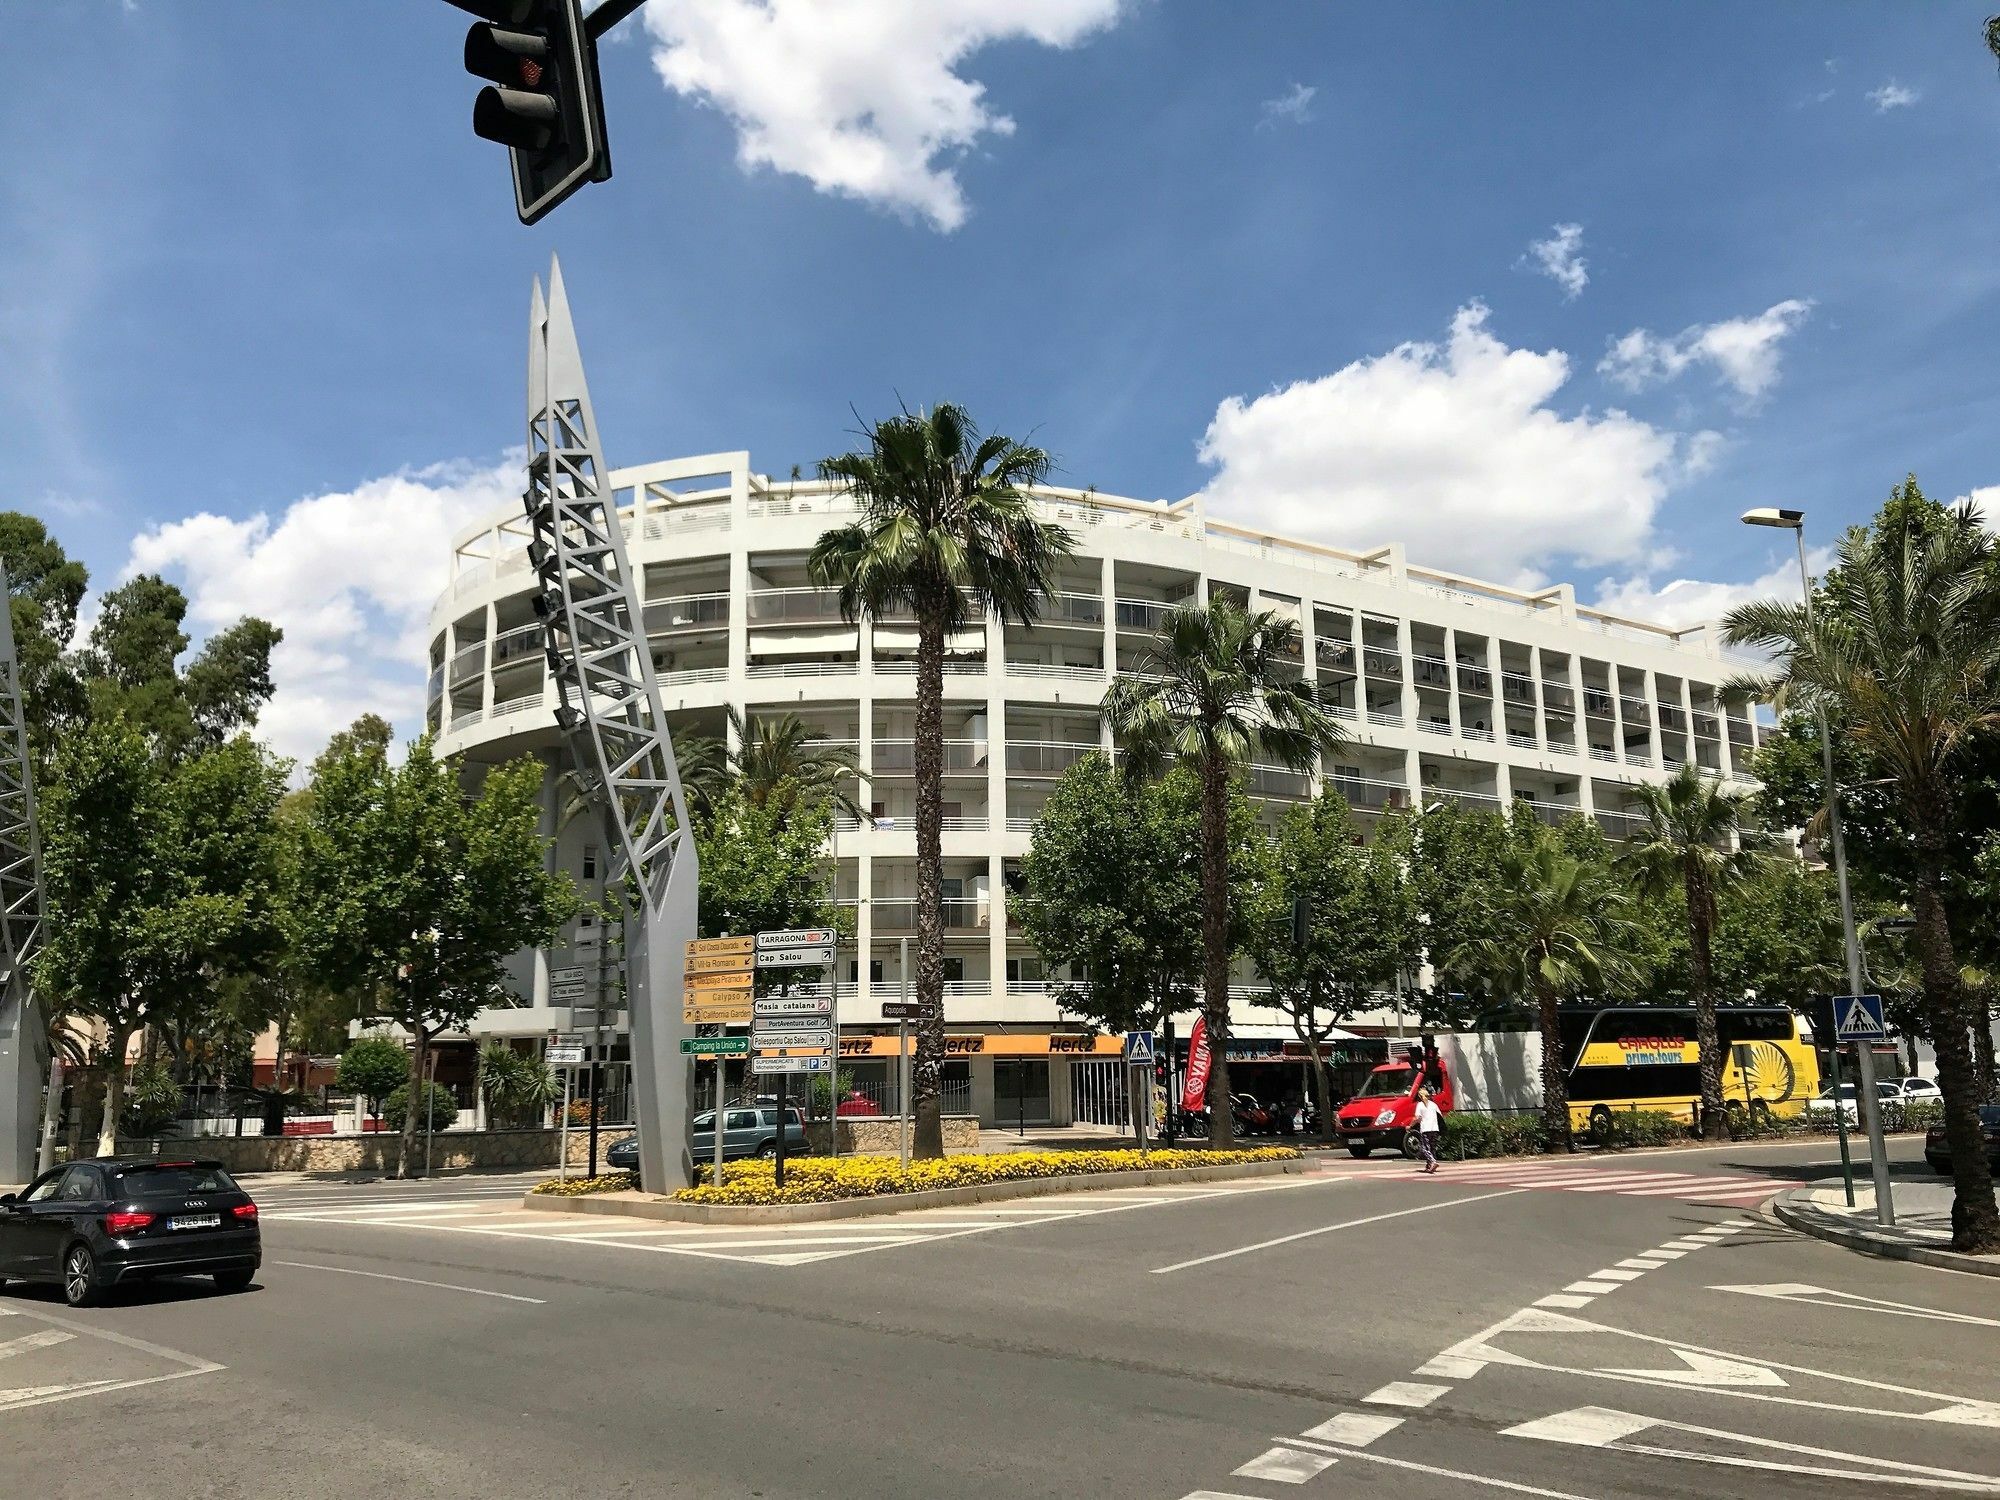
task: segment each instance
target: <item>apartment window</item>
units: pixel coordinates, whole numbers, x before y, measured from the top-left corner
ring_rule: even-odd
[[[582,861],[582,878],[586,880],[594,880],[597,875],[597,868],[598,852],[596,846],[587,844],[583,848]]]
[[[965,963],[963,958],[946,956],[943,961],[945,983],[963,983],[965,976]]]
[[[1009,957],[1006,961],[1006,977],[1009,983],[1039,983],[1047,979],[1047,969],[1044,961],[1038,954]]]

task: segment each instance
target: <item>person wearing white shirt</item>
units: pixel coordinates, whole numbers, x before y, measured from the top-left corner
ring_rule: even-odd
[[[1425,1162],[1422,1172],[1435,1175],[1439,1167],[1436,1148],[1441,1130],[1442,1115],[1431,1090],[1427,1087],[1421,1091],[1415,1110],[1415,1125],[1419,1147]]]

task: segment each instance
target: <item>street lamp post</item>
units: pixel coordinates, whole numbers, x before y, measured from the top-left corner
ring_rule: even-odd
[[[1826,821],[1841,914],[1846,965],[1850,994],[1864,993],[1865,981],[1850,892],[1829,727],[1823,705],[1818,712],[1818,728],[1822,752]],[[1893,1226],[1895,1219],[1871,1045],[1865,1041],[1857,1045],[1858,1087],[1860,1107],[1869,1143],[1877,1220],[1883,1226]],[[1741,518],[1745,524],[1789,530],[1795,535],[1804,606],[1808,625],[1813,621],[1812,582],[1803,541],[1804,511],[1766,507],[1746,511]],[[1836,1029],[1831,1052],[1836,1069],[1834,1105],[1841,1132],[1844,1175],[1849,1206],[1854,1202],[1851,1165],[1847,1157],[1844,1108],[1839,1093],[1839,1057],[1838,1018],[1833,1017]]]

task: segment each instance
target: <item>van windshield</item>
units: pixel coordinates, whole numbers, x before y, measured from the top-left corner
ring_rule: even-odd
[[[1399,1067],[1377,1071],[1370,1074],[1364,1085],[1355,1097],[1360,1098],[1370,1098],[1405,1095],[1410,1091],[1415,1077],[1414,1070],[1408,1067]]]

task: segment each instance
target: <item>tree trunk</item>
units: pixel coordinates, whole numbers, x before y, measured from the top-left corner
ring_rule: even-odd
[[[1690,958],[1690,985],[1695,1016],[1699,1064],[1699,1120],[1701,1133],[1712,1142],[1729,1139],[1729,1129],[1722,1089],[1723,1062],[1714,991],[1711,949],[1712,927],[1715,913],[1711,895],[1699,869],[1691,863],[1686,871],[1685,892]]]
[[[1211,1065],[1205,1098],[1210,1114],[1210,1146],[1225,1150],[1233,1144],[1233,1122],[1227,1053],[1230,1023],[1229,998],[1228,769],[1217,761],[1203,766],[1201,817],[1203,918],[1203,1007]]]
[[[1546,1151],[1574,1152],[1574,1148],[1561,1047],[1558,995],[1545,986],[1537,989],[1539,1027],[1543,1044],[1541,1070],[1543,1096],[1543,1118]]]
[[[2000,1252],[2000,1215],[1979,1118],[1979,1098],[1970,1043],[1971,1006],[1967,1005],[1941,892],[1946,840],[1942,829],[1920,829],[1917,838],[1917,867],[1912,901],[1923,976],[1923,996],[1938,1061],[1938,1081],[1943,1094],[1944,1128],[1951,1156],[1954,1192],[1952,1249],[1970,1253]]]
[[[2000,1097],[1996,1097],[1996,1064],[1991,1010],[1983,995],[1976,995],[1970,1007],[1972,1022],[1970,1030],[1974,1057],[1976,1087],[1980,1099],[1987,1103],[2000,1102]]]
[[[941,831],[942,809],[942,671],[945,634],[942,608],[933,601],[919,601],[915,726],[913,756],[916,805],[916,904],[917,962],[914,998],[919,1007],[912,1065],[912,1158],[943,1158],[941,1101],[945,1038],[943,1010],[944,977]]]
[[[113,1027],[107,1041],[105,1080],[105,1091],[101,1115],[97,1153],[101,1158],[116,1155],[117,1129],[122,1111],[126,1070],[126,1056],[134,1028],[129,1025]]]
[[[420,1024],[413,1028],[414,1043],[409,1052],[410,1069],[406,1089],[405,1117],[400,1132],[396,1178],[408,1178],[416,1158],[416,1145],[419,1122],[427,1117],[429,1100],[424,1085],[423,1063],[429,1040]]]
[[[1303,1039],[1307,1042],[1311,1063],[1308,1073],[1312,1104],[1316,1122],[1315,1135],[1323,1139],[1328,1136],[1333,1119],[1332,1102],[1331,1073],[1317,1037],[1309,1036]]]

